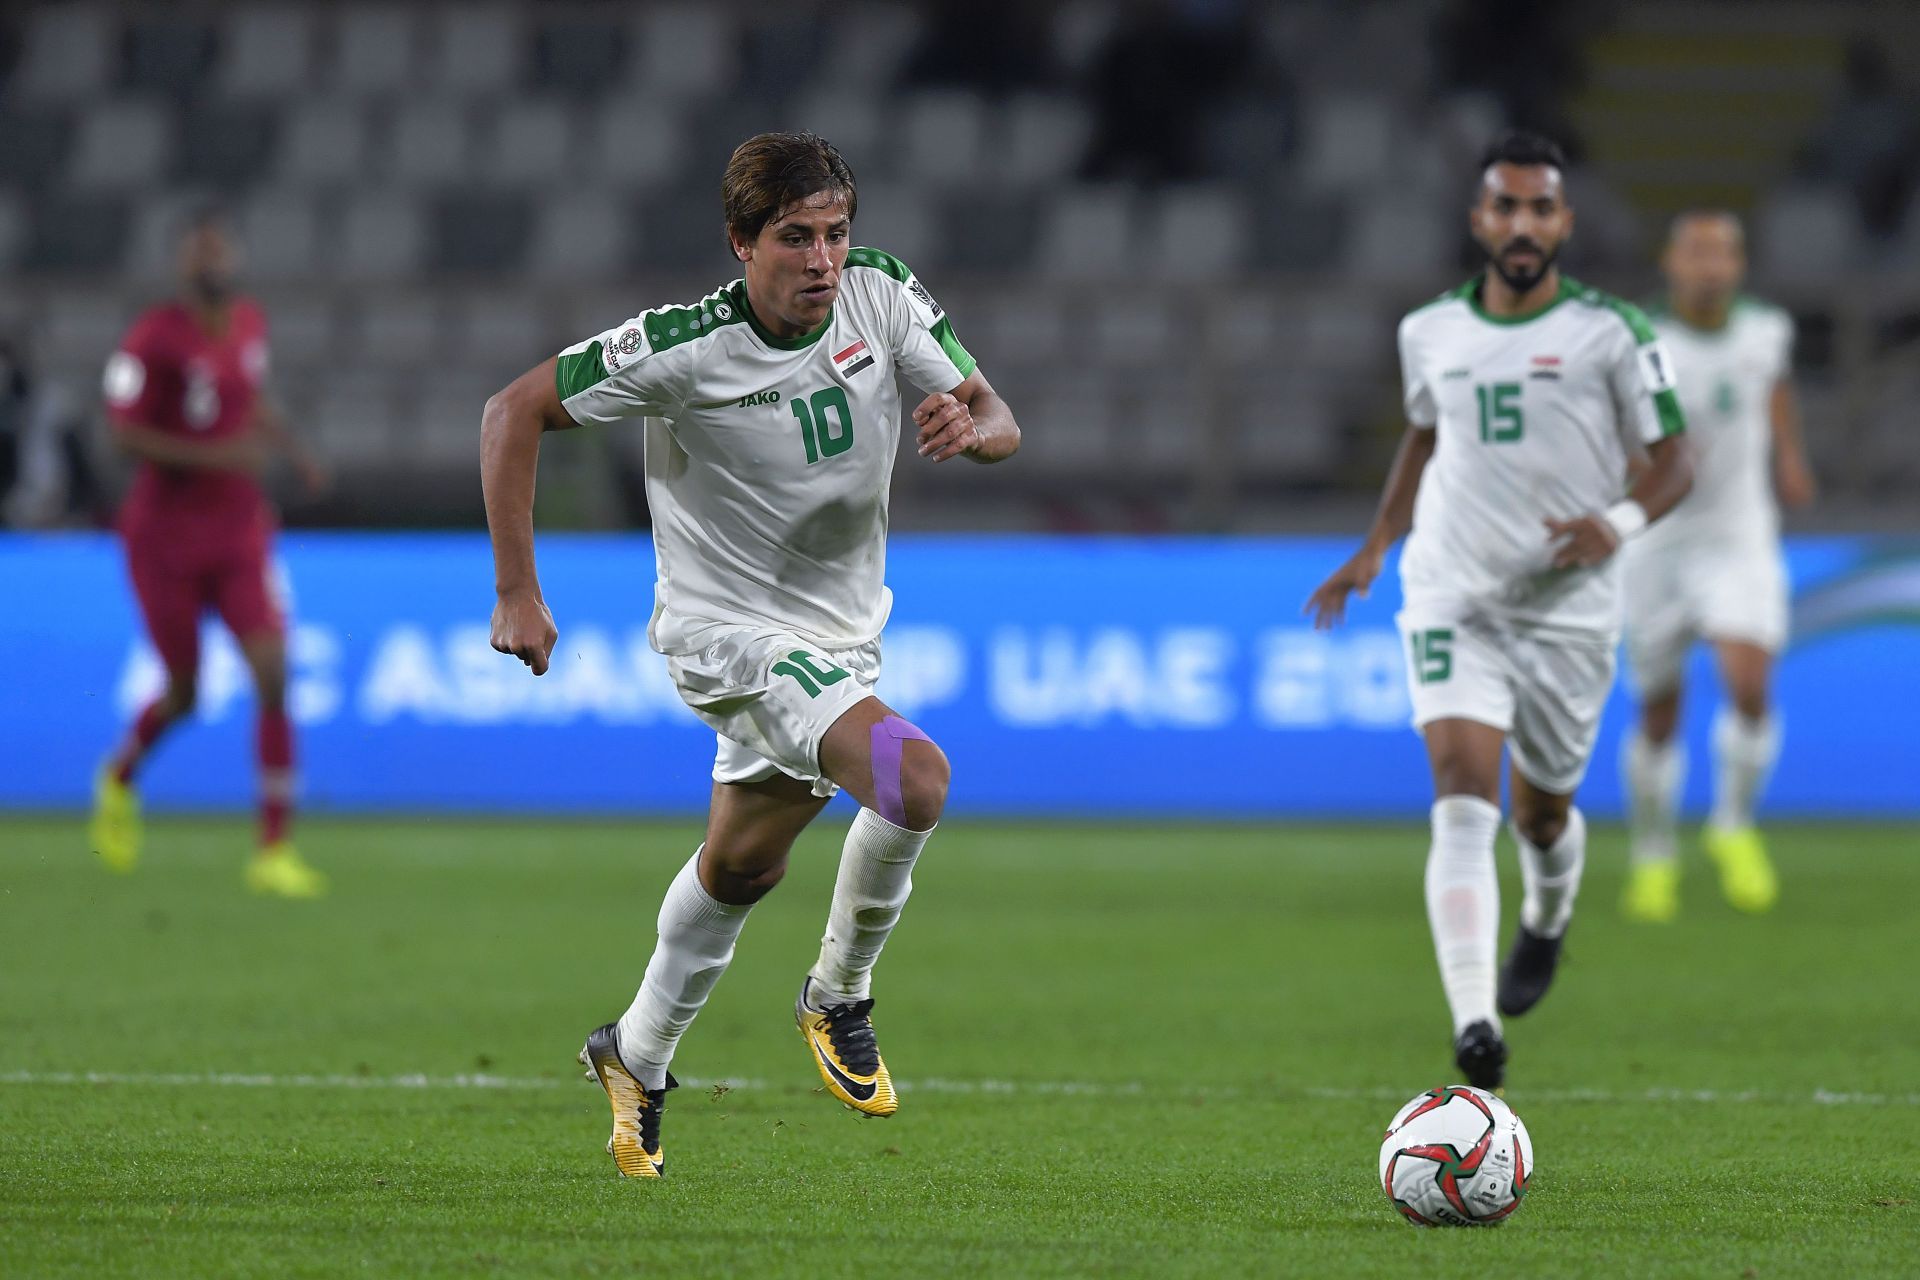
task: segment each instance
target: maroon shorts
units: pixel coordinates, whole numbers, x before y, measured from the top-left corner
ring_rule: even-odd
[[[151,540],[129,538],[126,547],[130,576],[151,640],[168,671],[196,671],[199,661],[199,620],[209,609],[217,612],[234,637],[244,643],[262,635],[284,635],[285,613],[270,544],[263,539],[218,555],[194,556]]]

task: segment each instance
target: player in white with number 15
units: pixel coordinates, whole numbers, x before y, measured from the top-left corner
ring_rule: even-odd
[[[1405,317],[1398,331],[1408,424],[1366,543],[1307,602],[1319,626],[1339,622],[1350,593],[1367,591],[1392,544],[1411,530],[1401,566],[1405,603],[1398,620],[1406,643],[1415,724],[1423,733],[1436,789],[1425,884],[1429,921],[1454,1026],[1454,1059],[1472,1085],[1493,1090],[1503,1083],[1507,1051],[1499,1018],[1531,1009],[1552,980],[1584,864],[1585,824],[1573,798],[1585,771],[1612,680],[1620,617],[1618,549],[1687,494],[1691,469],[1669,361],[1644,316],[1624,303],[1563,277],[1553,263],[1573,227],[1558,146],[1533,134],[1510,134],[1484,156],[1470,224],[1489,262],[1482,275]],[[1503,747],[1510,748],[1513,821],[1525,889],[1517,939],[1495,982],[1499,906],[1495,861]],[[1628,464],[1644,448],[1648,463],[1627,491]]]
[[[651,309],[540,364],[489,400],[483,420],[483,484],[497,572],[492,644],[544,673],[557,637],[535,575],[531,510],[541,432],[578,425],[644,423],[647,488],[658,564],[650,635],[685,701],[719,736],[706,840],[670,884],[658,918],[658,943],[628,1012],[591,1033],[581,1054],[613,1106],[612,1155],[624,1176],[661,1175],[660,1118],[674,1049],[728,964],[750,908],[782,879],[793,841],[841,786],[861,803],[845,845],[819,958],[801,984],[795,1014],[815,1066],[832,1095],[866,1115],[892,1115],[898,1102],[871,1025],[870,972],[910,893],[912,866],[943,811],[949,763],[929,737],[873,696],[891,596],[884,583],[889,490],[901,423],[896,371],[928,394],[914,412],[920,457],[998,462],[1017,450],[1021,433],[930,294],[897,258],[850,244],[857,199],[852,173],[832,145],[810,134],[760,134],[736,148],[721,183],[727,238],[745,276],[689,306]]]

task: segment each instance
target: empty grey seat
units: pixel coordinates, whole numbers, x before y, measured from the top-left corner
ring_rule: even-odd
[[[1117,186],[1089,186],[1070,189],[1048,207],[1039,234],[1037,272],[1047,277],[1071,279],[1103,276],[1133,263],[1135,236],[1132,192]]]
[[[78,102],[96,100],[104,92],[113,66],[113,39],[118,27],[105,7],[91,3],[36,6],[26,18],[14,86],[22,96],[31,99],[60,99]]]
[[[860,204],[853,235],[855,243],[875,246],[905,261],[917,271],[937,270],[940,265],[940,251],[943,247],[928,192],[924,188],[908,184],[861,183]]]
[[[522,80],[522,53],[526,40],[519,13],[505,6],[464,4],[440,11],[427,34],[423,81],[443,91],[479,95],[504,94],[517,88]]]
[[[471,137],[466,111],[452,100],[424,99],[407,102],[389,121],[387,173],[407,184],[438,185],[465,179],[469,174]]]
[[[1167,280],[1213,281],[1230,277],[1244,267],[1249,248],[1249,216],[1243,196],[1233,188],[1173,188],[1158,195],[1147,216],[1142,262],[1154,275]]]
[[[354,5],[336,9],[328,83],[346,93],[356,95],[404,93],[416,85],[417,14],[405,7]]]
[[[234,8],[226,15],[219,37],[220,54],[216,81],[225,93],[235,97],[301,97],[311,84],[315,59],[315,12],[313,6],[293,4],[275,5],[250,4]]]
[[[631,85],[666,96],[706,95],[718,93],[733,82],[735,37],[730,14],[719,6],[695,3],[657,3],[639,7],[633,21],[637,40]],[[775,30],[785,25],[787,20],[773,13],[758,14],[748,30]],[[812,25],[810,17],[801,25]]]
[[[129,211],[125,246],[120,256],[120,268],[127,277],[143,286],[164,288],[173,282],[177,273],[179,244],[186,217],[196,202],[192,196],[177,188],[142,196],[133,202]]]
[[[365,295],[356,299],[351,311],[343,318],[342,334],[345,344],[343,364],[368,368],[418,369],[433,363],[447,349],[449,322],[438,299],[408,290]]]
[[[62,108],[36,104],[0,107],[0,173],[21,187],[40,188],[47,184],[67,159],[73,133],[71,113]]]
[[[484,368],[510,369],[517,372],[549,354],[544,317],[523,292],[486,293],[464,298],[455,309],[455,348],[469,365]],[[506,381],[503,376],[489,391]]]
[[[30,213],[24,200],[12,191],[0,188],[0,270],[10,270],[25,251],[31,232]]]
[[[312,197],[300,191],[274,190],[250,198],[238,211],[237,220],[246,255],[246,268],[249,278],[265,281],[306,278],[327,270],[318,211]]]
[[[118,344],[141,309],[156,298],[150,292],[127,296],[118,291],[76,290],[63,289],[49,295],[39,318],[41,345],[48,352],[59,351],[83,364],[89,376],[76,388],[82,396],[94,394],[107,356]]]
[[[433,203],[430,267],[437,271],[496,274],[517,269],[524,255],[532,223],[531,201],[522,194],[483,190],[451,193],[436,198]]]
[[[533,277],[543,283],[599,279],[613,263],[616,267],[628,259],[630,246],[644,234],[643,225],[632,203],[605,191],[559,191],[540,200],[526,265]]]
[[[490,128],[484,130],[473,164],[473,172],[485,182],[522,185],[546,184],[565,185],[560,181],[577,172],[574,145],[581,133],[564,104],[553,100],[519,99],[504,105],[495,115]]]
[[[232,188],[256,178],[265,168],[276,141],[276,115],[258,106],[201,101],[188,109],[183,118],[177,157],[177,174],[182,181],[201,186]]]
[[[913,94],[895,112],[899,125],[896,141],[898,172],[911,181],[949,187],[967,184],[989,168],[989,124],[987,107],[981,95],[957,90],[944,90]]]
[[[641,190],[653,195],[680,170],[686,155],[686,130],[672,105],[642,93],[610,98],[589,107],[584,127],[585,141],[584,154],[589,157],[595,179],[610,186]],[[724,157],[713,168],[716,183]]]
[[[31,271],[108,273],[118,266],[125,241],[128,222],[127,207],[121,198],[105,195],[55,197],[38,203],[33,230],[22,264]]]
[[[126,189],[138,187],[152,189],[171,156],[172,129],[169,114],[153,101],[126,99],[99,103],[87,108],[79,123],[68,167],[69,180],[76,186]]]
[[[122,82],[126,88],[141,92],[183,96],[203,85],[211,65],[214,42],[212,27],[176,10],[162,16],[135,19],[124,29]]]
[[[532,44],[534,84],[549,90],[584,97],[600,94],[620,80],[628,57],[628,32],[625,27],[610,20],[570,14],[565,17],[545,20],[535,31]]]
[[[364,179],[369,160],[367,128],[361,105],[350,99],[336,97],[301,102],[292,108],[281,124],[276,160],[277,174],[287,181],[314,185],[343,184]]]
[[[358,193],[349,200],[340,218],[334,269],[347,278],[357,280],[378,280],[411,275],[419,266],[422,247],[422,226],[420,213],[413,200],[389,190],[372,189]]]
[[[1084,154],[1091,135],[1091,119],[1085,107],[1065,95],[1022,94],[1002,108],[1003,122],[997,133],[992,165],[995,175],[1020,184],[1056,184],[1072,174]]]

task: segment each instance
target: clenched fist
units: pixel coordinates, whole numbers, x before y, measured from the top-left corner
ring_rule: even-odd
[[[494,650],[516,656],[527,665],[536,677],[548,670],[550,656],[557,640],[557,629],[551,614],[537,590],[516,592],[499,597],[492,615],[490,641]]]

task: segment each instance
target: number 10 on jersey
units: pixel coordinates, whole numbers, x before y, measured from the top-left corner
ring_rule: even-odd
[[[808,465],[844,452],[853,445],[853,422],[849,404],[844,388],[834,385],[814,393],[808,398],[796,397],[789,402],[790,409],[799,423]]]

